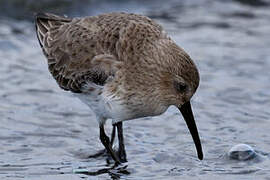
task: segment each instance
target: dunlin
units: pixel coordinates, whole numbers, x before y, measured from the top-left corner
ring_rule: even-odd
[[[100,132],[100,140],[108,152],[117,164],[126,161],[126,157],[122,126],[123,121],[142,117],[159,115],[165,112],[169,106],[174,105],[179,109],[183,116],[189,129],[194,141],[199,159],[203,159],[203,155],[200,140],[191,107],[190,100],[199,85],[199,74],[195,64],[187,53],[168,37],[161,26],[147,17],[140,15],[125,13],[109,13],[96,16],[81,18],[68,18],[46,13],[38,13],[36,16],[36,26],[37,36],[41,47],[48,61],[48,67],[50,72],[62,89],[73,92],[85,103],[92,109],[99,124]],[[118,153],[114,152],[111,141],[104,131],[104,125],[107,119],[112,119],[113,129],[113,133],[112,138],[114,138],[115,128],[117,128],[119,143],[119,148]]]

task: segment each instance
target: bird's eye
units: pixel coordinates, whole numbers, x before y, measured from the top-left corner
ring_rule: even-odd
[[[185,92],[187,88],[187,85],[181,82],[174,82],[174,86],[177,91],[181,93]]]

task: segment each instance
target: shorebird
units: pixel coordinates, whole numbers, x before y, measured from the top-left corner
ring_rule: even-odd
[[[117,165],[126,161],[126,154],[125,150],[122,126],[123,121],[142,117],[159,115],[165,112],[170,105],[176,106],[182,114],[190,131],[197,150],[198,159],[203,160],[203,154],[200,140],[191,107],[190,100],[197,89],[199,84],[199,74],[195,64],[187,53],[174,42],[165,32],[161,26],[146,16],[127,13],[108,13],[95,16],[80,18],[69,18],[47,13],[38,13],[36,16],[36,30],[38,39],[44,54],[48,61],[48,69],[60,87],[65,90],[75,93],[77,97],[90,107],[95,114],[99,125],[100,133],[100,140]],[[109,137],[105,134],[104,125],[107,119],[112,119],[113,128],[111,142]],[[114,138],[115,130],[115,126],[117,128],[119,144],[119,149],[117,154],[112,147],[112,142]]]

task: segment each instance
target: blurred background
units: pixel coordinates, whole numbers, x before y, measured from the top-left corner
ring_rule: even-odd
[[[159,179],[233,179],[262,179],[269,180],[270,168],[269,156],[270,150],[270,128],[269,124],[270,110],[270,0],[120,0],[0,0],[0,179],[55,179]],[[49,12],[72,17],[96,15],[113,11],[122,11],[142,14],[148,16],[161,24],[176,43],[188,52],[197,65],[201,76],[200,86],[192,101],[196,121],[202,141],[205,157],[202,162],[197,159],[194,145],[180,113],[172,107],[163,115],[124,123],[124,130],[128,160],[128,167],[123,171],[115,171],[108,173],[98,173],[98,177],[72,173],[79,169],[86,169],[90,171],[97,171],[108,166],[104,157],[92,159],[86,157],[102,148],[99,138],[98,125],[92,112],[83,104],[69,93],[61,90],[50,75],[47,69],[46,60],[39,46],[34,29],[34,12]],[[253,147],[258,155],[255,159],[244,161],[230,160],[227,156],[228,151],[234,144],[245,143]],[[110,122],[107,122],[107,132],[111,130]]]

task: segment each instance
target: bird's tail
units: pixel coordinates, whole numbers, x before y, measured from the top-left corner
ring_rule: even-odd
[[[71,22],[72,20],[72,19],[65,17],[60,16],[48,13],[37,13],[35,16],[35,24],[37,36],[38,39],[41,47],[43,48],[45,41],[44,39],[46,34],[50,29],[57,28],[63,24],[64,23]]]

